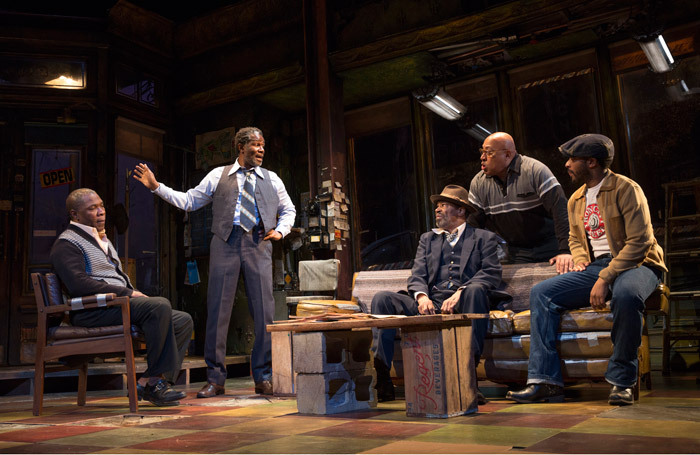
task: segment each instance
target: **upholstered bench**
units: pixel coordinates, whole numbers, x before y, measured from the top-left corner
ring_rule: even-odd
[[[503,289],[512,296],[513,300],[502,305],[504,311],[492,311],[482,359],[477,369],[477,378],[503,383],[516,384],[526,383],[530,338],[529,290],[538,282],[556,275],[555,269],[547,263],[531,264],[509,264],[503,266]],[[612,315],[609,310],[597,311],[589,307],[565,312],[561,317],[558,342],[562,365],[562,371],[565,382],[574,382],[582,380],[603,380],[608,362],[613,350],[610,334],[612,327]],[[645,324],[639,355],[639,372],[640,382],[644,382],[647,388],[651,388],[649,341]],[[668,314],[668,289],[661,284],[645,303],[647,313]]]
[[[477,379],[509,384],[524,383],[527,378],[527,364],[529,353],[529,299],[530,291],[534,285],[556,275],[556,269],[547,262],[529,264],[503,264],[502,283],[494,296],[509,294],[512,299],[504,299],[498,304],[500,310],[491,311],[488,332],[481,361],[477,369]],[[560,329],[560,344],[565,380],[573,382],[581,380],[602,380],[612,351],[610,332],[612,325],[612,314],[608,311],[597,311],[585,308],[563,313]],[[372,296],[380,290],[397,291],[406,289],[406,283],[411,270],[364,271],[357,273],[352,293],[353,298],[364,312],[370,312]],[[666,316],[668,309],[668,289],[662,285],[646,301],[646,312]],[[639,376],[650,390],[651,384],[648,337],[645,326],[643,339],[639,352],[640,358]],[[402,376],[401,358],[394,358],[393,375]]]
[[[476,372],[478,379],[508,384],[520,384],[526,382],[529,351],[529,295],[533,285],[556,275],[555,268],[546,262],[531,264],[503,264],[503,282],[495,296],[509,294],[513,299],[504,299],[498,303],[499,309],[490,312],[489,328],[481,361]],[[563,365],[564,381],[573,382],[584,380],[602,380],[612,351],[610,332],[612,325],[612,314],[608,311],[598,311],[583,309],[565,312],[561,320],[559,341]],[[304,314],[318,314],[326,312],[346,312],[361,311],[367,313],[371,312],[371,301],[376,292],[405,290],[410,269],[359,271],[353,278],[352,301],[304,301]],[[646,301],[646,312],[666,316],[668,309],[668,289],[662,285]],[[643,340],[639,350],[640,364],[639,373],[641,381],[650,389],[651,383],[648,338],[645,325]],[[391,375],[396,379],[403,378],[403,366],[398,344]],[[286,379],[290,385],[285,389],[293,391],[293,376]]]

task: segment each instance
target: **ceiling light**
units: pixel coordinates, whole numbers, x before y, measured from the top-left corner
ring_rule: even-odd
[[[471,128],[463,129],[466,133],[479,142],[482,142],[493,133],[478,123],[476,123]]]
[[[440,87],[433,87],[431,88],[415,90],[413,95],[421,104],[435,113],[448,120],[457,120],[463,116],[467,109],[448,94]]]
[[[657,73],[667,72],[673,69],[674,65],[674,59],[662,35],[660,34],[635,38],[639,43],[649,62],[652,70]]]
[[[45,85],[63,87],[82,87],[84,82],[75,80],[69,77],[62,75],[54,79],[45,82]]]

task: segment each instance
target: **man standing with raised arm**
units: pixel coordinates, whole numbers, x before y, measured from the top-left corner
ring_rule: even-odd
[[[196,187],[184,192],[176,191],[157,181],[152,171],[144,164],[137,165],[134,177],[167,202],[185,211],[194,211],[208,204],[213,203],[212,239],[210,249],[206,331],[204,354],[207,365],[207,383],[197,394],[198,398],[208,398],[224,393],[227,370],[225,362],[227,333],[240,272],[242,268],[249,309],[255,323],[255,338],[251,359],[251,364],[256,394],[272,395],[271,340],[265,326],[273,322],[274,306],[272,271],[272,240],[280,240],[290,232],[295,220],[296,212],[282,181],[275,173],[261,167],[265,151],[265,141],[261,131],[254,127],[245,127],[236,133],[233,144],[239,155],[233,164],[214,168]]]

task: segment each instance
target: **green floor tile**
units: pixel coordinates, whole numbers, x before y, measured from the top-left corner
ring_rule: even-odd
[[[647,436],[653,436],[675,438],[692,438],[700,440],[700,424],[696,421],[665,421],[662,426],[656,421],[631,419],[597,418],[593,418],[565,430],[571,432]]]
[[[311,417],[297,415],[293,416],[283,416],[256,420],[213,429],[212,431],[221,432],[250,433],[267,433],[287,435],[291,435],[304,433],[320,429],[336,426],[347,422],[346,420],[330,419],[323,416]]]
[[[312,436],[296,435],[232,449],[222,453],[272,453],[301,454],[305,453],[312,454],[335,454],[358,453],[378,447],[387,444],[389,441],[377,439],[365,439],[334,437],[320,437]]]
[[[441,442],[461,444],[507,445],[511,446],[526,447],[556,434],[562,431],[557,429],[547,429],[523,427],[501,426],[489,426],[450,424],[440,428],[411,438],[409,440]]]
[[[174,430],[128,427],[130,428],[122,428],[112,429],[94,433],[50,440],[52,444],[110,447],[123,447],[179,435],[185,433],[191,433],[191,431],[181,430]]]

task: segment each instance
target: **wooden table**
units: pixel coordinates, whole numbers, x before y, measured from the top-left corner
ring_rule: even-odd
[[[369,367],[374,375],[372,357],[367,353],[365,357],[355,348],[348,352],[348,344],[361,345],[368,351],[371,340],[370,328],[400,328],[402,336],[401,344],[404,364],[404,376],[407,416],[443,418],[477,412],[477,385],[474,360],[471,343],[472,339],[471,319],[489,317],[479,314],[451,314],[447,315],[421,315],[417,316],[351,319],[328,322],[287,322],[268,325],[267,330],[273,334],[273,357],[280,344],[274,342],[294,334],[293,348],[294,370],[298,375],[309,374],[326,375],[326,382],[332,381],[333,373],[343,368],[356,370]],[[370,399],[356,403],[348,409],[347,403],[339,407],[334,407],[329,399],[323,404],[311,406],[304,402],[311,394],[297,386],[298,409],[316,409],[320,413],[344,412],[372,405],[376,400],[372,382]],[[303,334],[317,334],[312,344],[296,337]],[[348,340],[342,354],[333,351],[333,345],[343,345],[341,338]],[[361,341],[351,332],[366,331]],[[309,367],[301,367],[296,364],[315,365],[312,371],[301,371]],[[365,360],[365,366],[361,365],[359,360]],[[337,361],[327,361],[331,357]]]

